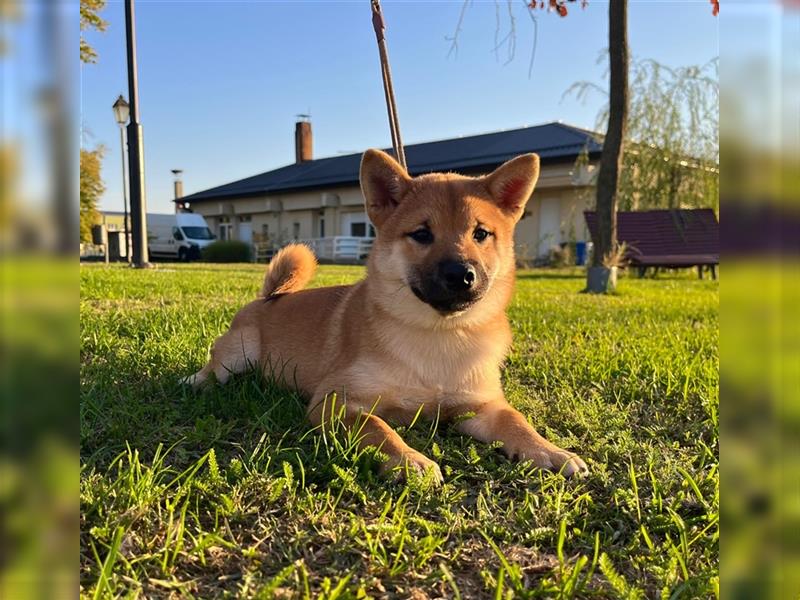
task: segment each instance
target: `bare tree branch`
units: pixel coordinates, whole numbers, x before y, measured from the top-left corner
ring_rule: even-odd
[[[538,21],[533,13],[532,7],[523,0],[521,0],[527,11],[533,25],[534,35],[528,72],[528,78],[530,79],[532,74],[538,41]]]
[[[516,52],[516,23],[512,7],[512,0],[507,0],[507,5],[510,29],[507,36],[508,42],[508,58],[504,64],[507,65],[513,60]]]
[[[445,39],[451,42],[451,45],[447,55],[448,59],[454,53],[457,58],[458,50],[458,40],[462,27],[467,9],[468,9],[472,2],[471,0],[464,0],[455,30],[452,36],[446,36]]]
[[[494,46],[493,50],[495,55],[496,62],[499,62],[499,41],[498,41],[500,32],[501,24],[500,9],[500,5],[498,0],[494,0],[496,23],[494,38]]]
[[[509,30],[501,38],[502,28],[501,5],[499,0],[494,0],[496,26],[494,34],[494,44],[491,51],[495,54],[495,59],[499,61],[499,50],[505,46],[506,50],[506,56],[504,66],[512,62],[516,56],[517,38],[517,25],[513,0],[505,0]],[[444,37],[451,44],[447,56],[458,55],[458,45],[467,9],[472,5],[472,0],[464,0],[453,35]],[[524,0],[521,1],[533,25],[533,37],[527,77],[531,77],[535,60],[538,38],[538,21],[533,11],[533,7]]]

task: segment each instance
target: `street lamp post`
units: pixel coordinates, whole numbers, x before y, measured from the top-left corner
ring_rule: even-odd
[[[138,268],[146,268],[150,266],[147,243],[146,198],[144,182],[144,154],[142,140],[142,128],[139,117],[138,78],[137,69],[134,0],[125,0],[125,8],[128,80],[130,107],[130,121],[127,127],[129,180],[130,192],[131,220],[133,239],[133,267]]]
[[[129,118],[130,110],[129,104],[125,100],[121,94],[112,106],[114,114],[120,130],[122,169],[124,212],[124,232],[126,260],[129,264],[131,260],[130,246],[131,242],[130,237],[128,221],[128,195],[125,154],[126,145],[125,140],[125,126]]]

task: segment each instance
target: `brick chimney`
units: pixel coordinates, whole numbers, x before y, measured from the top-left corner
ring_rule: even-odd
[[[313,139],[311,125],[307,115],[298,115],[302,119],[296,122],[295,135],[296,163],[313,160]]]
[[[180,180],[176,180],[174,183],[174,196],[176,200],[182,197],[183,197],[183,182]]]
[[[183,171],[180,169],[172,169],[171,171],[175,177],[174,184],[174,197],[175,211],[176,213],[180,212],[185,208],[183,203],[178,200],[183,197],[183,183],[181,177]]]

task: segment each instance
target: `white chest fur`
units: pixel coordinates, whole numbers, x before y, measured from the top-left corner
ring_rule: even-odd
[[[379,398],[396,407],[414,410],[422,403],[443,404],[469,397],[476,392],[499,384],[499,367],[507,348],[506,336],[496,331],[489,335],[473,331],[438,329],[423,331],[415,328],[399,327],[388,327],[374,334],[374,343],[352,366],[347,375],[351,390],[363,401],[372,402]]]

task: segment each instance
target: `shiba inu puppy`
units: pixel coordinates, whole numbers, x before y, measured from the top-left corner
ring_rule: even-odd
[[[369,257],[366,277],[356,284],[304,290],[317,265],[310,248],[297,244],[284,247],[270,263],[260,298],[243,307],[234,318],[229,331],[215,341],[208,364],[186,382],[198,387],[213,373],[220,384],[252,365],[281,365],[289,380],[310,398],[307,414],[313,425],[322,425],[338,410],[346,427],[357,428],[362,444],[378,446],[389,458],[383,469],[413,470],[442,481],[439,465],[406,444],[388,422],[408,423],[419,413],[426,417],[455,422],[455,428],[484,442],[500,442],[506,455],[570,476],[588,471],[583,459],[546,441],[504,398],[499,370],[511,343],[511,331],[505,312],[513,291],[515,272],[513,232],[539,177],[539,157],[528,153],[505,163],[489,175],[475,178],[452,174],[430,174],[412,178],[389,154],[371,149],[362,156],[360,180],[368,214],[378,233]]]

